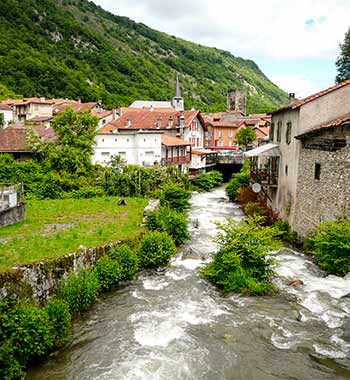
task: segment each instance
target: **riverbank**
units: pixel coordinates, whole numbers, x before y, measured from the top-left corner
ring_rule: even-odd
[[[100,246],[112,241],[128,239],[145,230],[141,226],[143,211],[147,203],[147,199],[139,198],[126,198],[126,206],[118,206],[118,197],[100,197],[102,198],[79,199],[31,200],[27,203],[27,219],[20,223],[0,229],[0,271],[5,271],[18,264],[29,264],[44,259],[58,257],[76,251],[81,244],[87,247]]]

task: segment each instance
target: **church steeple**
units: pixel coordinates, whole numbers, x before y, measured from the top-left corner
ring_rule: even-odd
[[[173,108],[177,111],[184,111],[184,101],[181,95],[181,90],[178,75],[176,76],[176,80],[175,91],[174,96],[172,100],[172,104]]]

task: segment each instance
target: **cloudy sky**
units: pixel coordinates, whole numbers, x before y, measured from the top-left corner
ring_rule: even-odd
[[[350,0],[204,0],[92,0],[97,4],[115,14],[128,17],[156,29],[194,42],[227,50],[235,55],[254,60],[269,78],[287,92],[296,92],[297,96],[303,97],[333,84],[336,73],[335,60],[339,53],[339,44],[343,41],[345,33],[350,26]]]

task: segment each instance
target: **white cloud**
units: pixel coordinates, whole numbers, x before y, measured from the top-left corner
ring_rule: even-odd
[[[289,93],[295,93],[297,98],[303,98],[317,92],[322,88],[329,86],[327,85],[313,82],[301,75],[287,74],[288,75],[275,75],[277,76],[272,75],[270,79],[277,85],[282,89]]]
[[[179,0],[175,1],[149,0],[94,0],[100,5],[116,14],[127,16],[162,31],[206,45],[213,46],[227,50],[234,54],[253,58],[260,57],[276,59],[335,58],[338,52],[338,46],[349,26],[350,0],[264,0],[248,0],[244,1],[230,0]]]

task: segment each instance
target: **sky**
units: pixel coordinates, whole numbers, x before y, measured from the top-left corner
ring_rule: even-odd
[[[93,0],[96,4],[117,15],[126,16],[137,22],[141,22],[150,27],[187,40],[229,51],[236,56],[254,60],[269,79],[287,92],[294,92],[299,97],[304,97],[334,84],[336,73],[335,61],[339,53],[339,44],[343,42],[345,34],[350,26],[350,0],[180,0]]]

